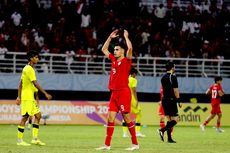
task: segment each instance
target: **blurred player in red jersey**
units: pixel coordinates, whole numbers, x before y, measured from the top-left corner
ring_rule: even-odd
[[[217,132],[223,132],[225,131],[220,128],[221,117],[222,119],[222,113],[220,107],[221,98],[224,94],[224,92],[221,85],[222,83],[222,77],[218,76],[219,77],[215,77],[214,81],[216,82],[212,85],[210,87],[206,92],[206,94],[211,95],[211,102],[212,108],[211,113],[208,117],[204,122],[204,123],[200,125],[201,130],[204,131],[205,131],[205,127],[216,115],[218,116],[217,120],[217,124],[216,128]]]
[[[109,36],[105,42],[102,48],[102,52],[110,59],[112,63],[111,67],[109,83],[109,90],[111,91],[111,95],[110,99],[108,116],[105,142],[104,146],[95,149],[98,150],[110,150],[110,145],[112,137],[114,130],[115,120],[116,116],[119,111],[122,113],[123,118],[127,124],[131,137],[132,142],[132,146],[126,149],[127,150],[138,150],[139,146],[137,141],[135,129],[135,125],[132,120],[130,116],[131,102],[131,93],[130,89],[128,85],[128,78],[132,63],[132,46],[131,42],[128,37],[128,32],[125,30],[114,30]],[[120,37],[124,37],[126,44],[126,45],[121,43],[115,44],[113,54],[109,52],[109,46],[112,39]],[[125,55],[126,52],[126,57]]]
[[[163,90],[162,86],[160,86],[160,94],[159,109],[159,114],[158,112],[160,119],[160,127],[163,128],[165,127],[165,115],[162,105]]]

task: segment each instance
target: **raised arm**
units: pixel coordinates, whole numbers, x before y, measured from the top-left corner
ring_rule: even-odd
[[[104,44],[102,48],[102,52],[106,55],[105,56],[109,57],[110,52],[109,51],[108,49],[111,41],[112,39],[118,36],[117,34],[118,30],[116,30],[112,32],[107,39]]]
[[[132,50],[133,50],[131,41],[129,40],[128,35],[129,35],[127,30],[124,30],[124,36],[127,46],[128,49],[127,50],[126,56],[128,59],[132,59]]]

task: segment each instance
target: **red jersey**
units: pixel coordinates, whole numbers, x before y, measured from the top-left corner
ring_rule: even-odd
[[[160,101],[162,101],[163,93],[163,89],[161,85],[160,87]]]
[[[109,58],[112,62],[110,74],[109,87],[110,90],[121,90],[126,88],[130,88],[128,86],[128,80],[130,69],[131,69],[132,61],[131,59],[127,59],[126,57],[121,60],[122,61],[117,61],[113,54],[109,54]]]
[[[212,105],[220,104],[221,100],[221,98],[218,94],[219,91],[222,91],[222,86],[218,84],[213,84],[209,89],[211,92],[211,101]]]
[[[164,116],[165,115],[162,105],[163,89],[161,85],[160,87],[160,99],[159,110],[158,114],[159,112],[159,115],[163,115]]]

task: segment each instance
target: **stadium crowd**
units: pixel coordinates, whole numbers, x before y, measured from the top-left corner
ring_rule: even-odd
[[[213,0],[212,3],[201,2],[195,4],[191,2],[188,6],[173,6],[168,3],[167,7],[162,4],[152,6],[152,10],[150,13],[145,5],[139,0],[41,0],[32,1],[28,0],[8,0],[6,1],[0,1],[0,57],[8,51],[25,52],[29,50],[36,50],[42,53],[62,53],[70,55],[81,54],[87,54],[96,55],[101,54],[100,50],[102,46],[103,41],[111,30],[117,28],[122,27],[130,31],[130,38],[133,43],[134,52],[135,56],[164,57],[204,58],[215,59],[230,59],[230,11],[225,3],[219,8]],[[84,59],[75,59],[77,60],[85,60]]]

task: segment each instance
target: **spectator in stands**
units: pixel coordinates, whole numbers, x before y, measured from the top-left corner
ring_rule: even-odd
[[[86,28],[90,26],[91,20],[91,15],[90,15],[88,10],[86,8],[82,11],[84,12],[81,14],[81,26],[82,28]]]
[[[209,13],[210,13],[210,9],[209,11],[210,5],[210,1],[209,0],[205,0],[202,6],[203,13],[205,11]]]
[[[46,54],[50,53],[50,50],[47,44],[44,44],[40,52],[42,54]]]
[[[41,69],[43,73],[49,73],[49,67],[48,66],[45,62],[41,64]]]
[[[22,51],[27,51],[25,52],[29,51],[29,47],[30,43],[29,33],[28,29],[25,29],[21,36],[21,39]]]
[[[164,39],[167,35],[173,44],[176,44],[178,51],[182,57],[187,57],[188,53],[191,51],[197,54],[202,47],[204,40],[209,40],[211,46],[218,39],[222,40],[221,43],[216,44],[215,48],[219,48],[225,46],[222,54],[228,58],[229,45],[223,45],[225,41],[229,41],[229,25],[230,21],[229,17],[229,9],[224,2],[222,7],[213,2],[206,0],[200,3],[191,3],[183,6],[171,5],[172,0],[166,0],[170,5],[168,9],[164,4],[154,5],[149,6],[143,3],[139,0],[132,0],[132,6],[128,5],[128,3],[121,0],[103,1],[87,1],[83,0],[77,1],[71,0],[57,1],[45,0],[35,1],[3,1],[4,5],[1,5],[0,34],[1,32],[4,45],[11,51],[25,51],[31,49],[41,49],[44,42],[48,45],[51,53],[65,53],[62,43],[66,36],[75,35],[76,39],[76,44],[72,50],[77,51],[82,43],[85,46],[90,46],[89,50],[87,54],[90,54],[90,50],[95,50],[96,46],[101,46],[101,39],[106,37],[104,31],[112,29],[116,25],[121,23],[127,26],[127,29],[132,31],[137,34],[129,37],[133,38],[134,52],[138,56],[151,53],[150,54],[156,56],[164,56],[168,48],[165,48]],[[148,37],[148,44],[146,48],[142,46],[142,37],[145,43]],[[160,46],[162,53],[158,54],[154,49],[159,49],[155,46]],[[116,5],[122,8],[127,8],[120,10],[116,9]],[[204,58],[201,56],[196,56],[196,58]],[[133,10],[127,9],[133,6]],[[153,11],[150,15],[150,7]],[[37,31],[34,33],[33,29]],[[83,18],[81,21],[81,15]]]
[[[163,4],[160,4],[156,9],[154,13],[157,18],[162,19],[166,16],[166,10]]]
[[[212,49],[209,45],[209,41],[208,40],[204,40],[204,42],[201,49],[202,57],[206,59],[206,58],[210,58],[211,53],[212,51],[211,52]]]
[[[22,16],[21,15],[19,12],[15,11],[11,16],[11,18],[13,22],[13,23],[15,26],[19,26],[21,23]]]
[[[34,40],[38,45],[40,49],[44,44],[44,38],[41,34],[41,32],[40,34],[38,30],[37,32],[34,28],[32,31],[33,34]]]
[[[76,51],[76,55],[78,55],[76,57],[77,61],[82,61],[80,62],[85,61],[86,61],[86,58],[81,56],[83,55],[87,55],[87,51],[83,45],[81,45],[79,49]]]
[[[52,1],[50,0],[40,0],[39,4],[41,8],[45,9],[46,10],[50,9],[52,5]]]
[[[3,18],[0,18],[0,29],[2,29],[3,25],[4,27],[5,21]]]
[[[150,53],[149,48],[149,44],[150,46],[149,41],[149,37],[151,36],[149,32],[148,33],[148,29],[147,29],[143,30],[143,32],[141,33],[141,37],[142,41],[141,40],[142,43],[141,44],[142,56],[149,56]]]
[[[50,53],[50,50],[47,44],[44,44],[42,48],[41,49],[40,53],[41,57],[40,55],[41,60],[40,58],[41,62],[45,62],[47,59],[47,61],[50,59],[46,58],[46,55]],[[44,56],[43,57],[43,55],[44,55]]]
[[[65,61],[67,65],[68,69],[69,72],[72,73],[71,67],[71,63],[72,64],[74,60],[75,52],[72,50],[68,50],[65,52],[66,56]]]
[[[4,60],[5,58],[5,56],[8,51],[8,50],[1,41],[0,46],[0,60]]]

